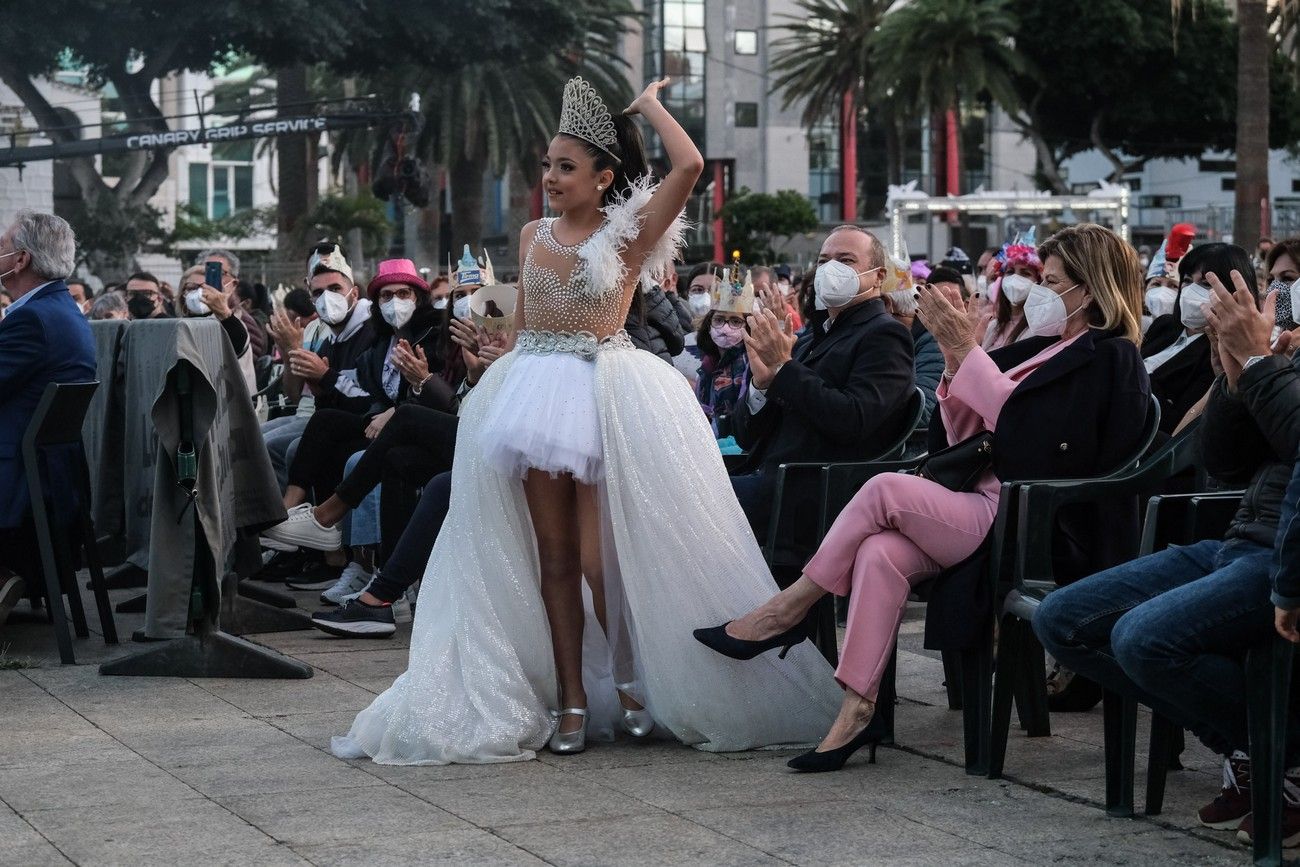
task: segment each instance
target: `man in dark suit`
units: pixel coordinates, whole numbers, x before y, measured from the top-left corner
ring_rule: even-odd
[[[832,231],[821,248],[815,282],[818,313],[799,340],[783,331],[777,316],[769,310],[752,317],[746,341],[751,371],[750,389],[732,416],[733,434],[749,457],[732,481],[738,498],[760,543],[766,540],[777,469],[781,463],[868,460],[882,452],[905,432],[907,406],[914,387],[913,342],[908,330],[888,314],[880,295],[888,262],[884,247],[873,234],[854,226],[841,226]]]
[[[75,266],[75,235],[67,222],[57,216],[23,210],[0,238],[0,281],[13,300],[0,323],[0,625],[24,590],[16,571],[30,577],[38,566],[32,542],[30,495],[21,454],[22,438],[48,383],[84,381],[95,379],[95,353],[89,326],[64,282]],[[76,450],[49,449],[45,466],[51,490],[68,489],[78,470]]]

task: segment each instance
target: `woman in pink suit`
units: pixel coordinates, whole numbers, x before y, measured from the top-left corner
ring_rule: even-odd
[[[871,478],[842,512],[797,581],[753,611],[724,625],[695,631],[696,638],[723,655],[745,660],[771,648],[793,646],[808,637],[804,616],[824,593],[851,594],[845,640],[835,677],[845,691],[840,713],[818,748],[791,760],[789,766],[802,771],[838,770],[856,749],[879,740],[872,722],[878,687],[891,654],[910,588],[975,554],[993,524],[1002,480],[1074,477],[1108,471],[1138,446],[1148,409],[1149,387],[1139,351],[1142,282],[1136,252],[1105,227],[1085,224],[1064,229],[1041,245],[1042,283],[1033,286],[1024,307],[1033,336],[988,354],[980,348],[957,293],[922,286],[919,313],[943,350],[947,368],[937,392],[943,434],[950,445],[986,430],[993,433],[993,464],[971,492],[956,492],[917,475],[889,474]],[[980,616],[973,606],[957,616]]]

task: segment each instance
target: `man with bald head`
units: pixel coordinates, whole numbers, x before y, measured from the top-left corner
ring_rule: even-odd
[[[882,243],[872,234],[853,225],[834,228],[822,246],[814,279],[817,311],[805,336],[797,341],[771,309],[752,317],[746,341],[751,377],[746,399],[740,402],[732,418],[733,434],[748,456],[742,471],[731,479],[738,498],[760,543],[765,543],[778,467],[783,463],[856,461],[874,458],[905,433],[907,408],[913,389],[913,343],[909,331],[888,314],[880,292],[886,276],[887,257]],[[809,504],[808,514],[816,514],[815,504]]]

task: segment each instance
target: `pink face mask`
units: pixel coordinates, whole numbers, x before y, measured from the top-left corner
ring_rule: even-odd
[[[742,342],[745,331],[743,325],[721,324],[713,324],[710,328],[710,336],[718,347],[725,350],[733,347]]]

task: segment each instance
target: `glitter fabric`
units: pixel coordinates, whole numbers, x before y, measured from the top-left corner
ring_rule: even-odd
[[[526,328],[515,350],[494,363],[462,404],[449,513],[436,540],[420,591],[407,671],[358,715],[348,735],[333,739],[334,754],[390,764],[488,763],[531,759],[553,732],[557,687],[531,522],[517,465],[507,460],[504,473],[491,445],[529,438],[514,453],[557,455],[562,447],[590,458],[588,436],[594,439],[603,527],[602,552],[609,636],[600,629],[587,596],[583,675],[592,713],[592,739],[611,737],[618,708],[613,683],[628,683],[664,730],[700,750],[725,751],[816,742],[832,724],[841,700],[830,666],[809,642],[794,647],[784,661],[771,652],[746,663],[722,657],[693,640],[692,629],[718,624],[761,603],[778,591],[730,485],[715,440],[690,388],[678,372],[650,353],[629,348],[620,330],[630,297],[630,285],[583,286],[577,246],[550,246],[549,226],[543,223],[528,254],[523,281]],[[618,232],[599,233],[580,246],[595,261],[617,260],[617,251],[592,249],[592,239],[618,244]],[[565,437],[531,441],[559,425],[571,425]]]

